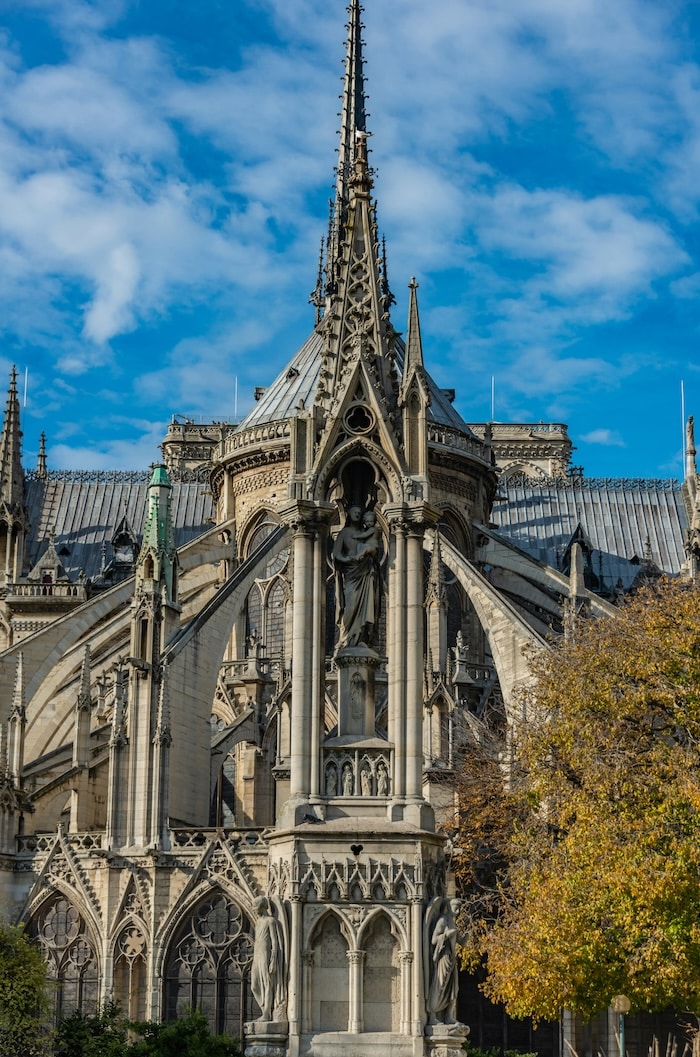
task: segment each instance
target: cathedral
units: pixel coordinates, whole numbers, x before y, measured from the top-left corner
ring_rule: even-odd
[[[15,374],[10,378],[0,448],[0,887],[4,916],[23,922],[45,956],[55,989],[56,1017],[114,998],[132,1019],[174,1019],[190,1006],[203,1010],[213,1030],[241,1037],[248,1057],[364,1056],[457,1057],[468,1034],[478,1044],[480,1012],[458,990],[456,911],[448,841],[460,747],[479,723],[494,723],[506,739],[518,685],[529,678],[525,654],[583,609],[603,615],[644,577],[695,571],[700,547],[694,439],[688,427],[685,482],[587,479],[571,462],[572,445],[564,424],[467,424],[454,409],[455,391],[438,388],[424,361],[417,284],[412,279],[405,338],[394,326],[368,155],[360,3],[350,2],[335,200],[314,301],[317,325],[277,378],[257,390],[254,409],[237,425],[172,421],[162,444],[162,460],[147,473],[53,471],[42,447],[35,469],[22,466],[20,411]]]

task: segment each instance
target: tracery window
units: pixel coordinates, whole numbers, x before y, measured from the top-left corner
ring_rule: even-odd
[[[77,909],[66,897],[59,893],[43,904],[28,926],[28,935],[38,942],[47,963],[47,981],[53,985],[49,990],[55,1001],[55,1017],[56,1023],[76,1010],[86,1013],[95,1012],[98,1006],[99,994],[99,967],[95,945],[85,921]]]
[[[255,634],[266,648],[266,657],[277,658],[284,655],[285,621],[287,591],[282,574],[288,559],[288,549],[284,549],[278,554],[266,560],[260,575],[248,596],[246,606],[246,637]],[[267,515],[256,527],[246,542],[246,555],[250,556],[278,527],[278,523]]]
[[[253,952],[253,944],[249,922],[237,904],[219,889],[198,904],[176,933],[166,961],[164,1007],[166,1020],[178,1019],[189,1008],[200,1009],[207,1018],[211,1031],[216,1034],[227,1032],[241,1038],[245,1021],[251,1019],[253,1001],[250,986],[250,970]]]
[[[141,925],[133,921],[120,932],[115,948],[114,963],[114,990],[115,1000],[130,1020],[147,1020],[146,999],[146,964],[147,942],[145,932]]]

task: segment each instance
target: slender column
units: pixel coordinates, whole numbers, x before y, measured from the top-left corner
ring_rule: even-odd
[[[313,537],[311,528],[303,523],[297,523],[293,543],[294,563],[293,586],[292,675],[291,749],[290,756],[291,769],[290,794],[292,798],[301,798],[309,795],[311,774],[310,770],[312,753],[311,742],[312,668],[313,644],[310,632],[313,627]]]
[[[301,970],[301,919],[302,907],[301,898],[298,894],[291,897],[290,959],[288,987],[288,1007],[287,1011],[290,1035],[296,1035],[300,1033],[301,996],[300,992]]]
[[[412,967],[414,956],[411,951],[403,951],[399,953],[400,971],[401,993],[400,1000],[401,1004],[400,1013],[400,1032],[404,1035],[411,1035],[411,1005],[412,983]]]
[[[326,595],[324,579],[326,539],[326,530],[325,525],[317,529],[313,543],[313,581],[312,596],[314,601],[312,623],[313,665],[313,676],[311,710],[311,737],[310,790],[312,796],[322,795],[320,776],[320,748],[325,685],[325,603]]]
[[[396,597],[394,605],[395,612],[394,623],[395,642],[396,694],[394,775],[392,791],[395,799],[404,798],[406,790],[406,651],[415,647],[406,639],[406,542],[405,529],[403,523],[397,523],[394,528],[396,544],[395,579]]]
[[[426,1020],[423,968],[424,958],[428,956],[428,952],[423,952],[422,944],[423,907],[420,898],[415,898],[411,905],[412,919],[412,938],[414,958],[412,968],[412,976],[411,1001],[412,1009],[409,1015],[412,1023],[412,1034],[417,1037],[423,1034],[423,1026]]]
[[[353,1033],[362,1033],[364,1024],[363,1015],[363,977],[362,970],[366,951],[354,950],[346,952],[350,964],[349,979],[349,1015],[348,1032]]]
[[[408,798],[422,798],[422,776],[423,754],[422,737],[424,636],[423,611],[424,584],[423,577],[422,531],[415,526],[409,530],[407,543],[406,598],[406,743],[406,778],[405,793]]]
[[[10,521],[7,526],[7,531],[5,555],[5,577],[7,583],[10,579],[10,567],[13,543],[13,532],[14,526]]]

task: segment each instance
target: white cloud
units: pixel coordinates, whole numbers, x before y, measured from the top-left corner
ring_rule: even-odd
[[[625,442],[617,431],[606,428],[598,428],[587,433],[581,436],[581,440],[586,443],[607,446],[625,447]]]

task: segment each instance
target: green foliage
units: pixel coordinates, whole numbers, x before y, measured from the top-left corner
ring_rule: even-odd
[[[4,925],[0,927],[0,1057],[40,1057],[48,1052],[50,1036],[47,1019],[46,968],[40,953],[29,941],[21,928]]]
[[[586,1015],[606,1007],[614,994],[627,993],[636,1009],[699,1008],[700,992],[700,590],[686,583],[663,581],[638,593],[614,618],[580,621],[570,639],[533,659],[534,684],[522,695],[523,726],[514,732],[515,763],[507,789],[482,826],[499,867],[490,891],[498,897],[472,934],[472,952],[486,959],[488,974],[484,989],[490,998],[504,1003],[510,1015],[555,1019],[562,1007]]]
[[[162,1024],[148,1023],[134,1025],[135,1029],[142,1038],[128,1050],[129,1057],[241,1057],[241,1052],[236,1041],[229,1036],[212,1036],[205,1017],[199,1010],[193,1010],[186,1016],[178,1020]]]
[[[126,1057],[128,1052],[127,1047],[128,1023],[115,1003],[107,1002],[97,1014],[83,1014],[77,1010],[71,1015],[63,1019],[58,1027],[55,1051],[55,1057]]]

